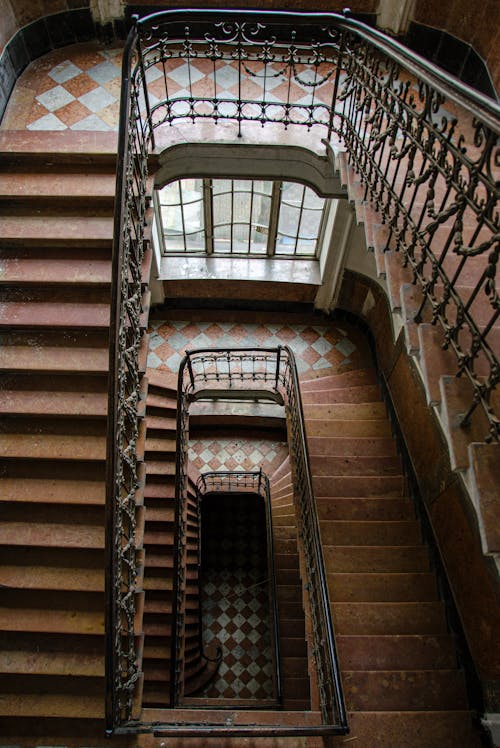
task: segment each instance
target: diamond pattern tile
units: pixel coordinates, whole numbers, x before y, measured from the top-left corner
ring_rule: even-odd
[[[205,498],[202,507],[202,525],[204,532],[202,539],[202,567],[201,590],[202,610],[205,645],[219,645],[222,653],[222,662],[215,677],[200,695],[230,699],[268,699],[273,697],[272,661],[269,596],[265,541],[265,515],[263,501],[254,497],[220,495]]]

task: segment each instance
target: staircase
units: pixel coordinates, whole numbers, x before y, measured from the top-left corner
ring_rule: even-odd
[[[341,181],[347,187],[349,199],[354,205],[357,222],[364,226],[367,249],[373,253],[375,273],[381,284],[385,284],[395,331],[403,328],[406,347],[424,386],[428,406],[435,414],[448,445],[452,470],[461,472],[475,497],[473,501],[478,523],[482,529],[483,553],[487,556],[498,551],[498,510],[494,509],[498,483],[496,467],[500,453],[499,442],[484,443],[489,431],[489,424],[481,406],[476,408],[466,428],[461,427],[461,420],[473,401],[473,388],[466,376],[457,377],[458,359],[451,347],[443,349],[444,332],[439,322],[432,324],[432,309],[429,302],[420,310],[422,295],[420,286],[414,284],[412,269],[396,249],[395,231],[366,198],[365,186],[347,159],[347,154],[341,151],[335,155]],[[474,289],[486,270],[486,257],[481,254],[468,256],[465,264],[453,250],[448,237],[456,219],[452,216],[441,221],[430,239],[434,254],[442,260],[444,270],[464,301],[471,300],[469,310],[481,332],[492,323],[488,333],[489,346],[498,354],[500,347],[500,317],[493,317],[493,302],[483,290],[474,297]],[[481,351],[473,363],[473,371],[480,382],[490,375],[490,365]],[[477,218],[468,209],[463,216],[463,234],[466,243],[477,231]],[[471,335],[465,324],[456,341],[467,351],[471,345]],[[500,409],[500,392],[498,387],[492,392],[490,404],[496,414]],[[416,221],[425,198],[425,191],[421,191],[413,207]],[[437,301],[446,297],[442,282],[436,281],[434,290]],[[453,324],[456,314],[451,303],[446,311],[448,323]],[[402,189],[402,171],[395,179],[394,189]],[[430,279],[431,272],[423,260],[423,270]],[[415,316],[421,310],[421,321],[417,324]],[[363,316],[362,308],[350,310]]]
[[[108,341],[115,171],[115,136],[41,133],[34,137],[10,132],[0,137],[0,248],[1,252],[0,355],[1,386],[0,483],[3,522],[0,534],[2,549],[0,628],[2,673],[0,716],[16,726],[20,718],[36,718],[39,731],[39,718],[78,718],[93,721],[104,717],[104,523],[108,366]],[[136,631],[139,650],[142,635],[140,582],[138,578]],[[139,549],[138,566],[141,570],[142,515],[139,510],[136,542]],[[139,459],[143,452],[145,431],[142,427],[138,448]]]
[[[277,598],[283,697],[283,708],[307,710],[310,706],[309,664],[306,638],[302,581],[300,577],[297,530],[293,500],[293,490],[290,461],[288,457],[270,479],[272,519],[273,526]]]
[[[467,703],[463,673],[458,666],[452,633],[448,631],[444,606],[438,595],[437,582],[413,503],[408,497],[399,459],[374,372],[370,370],[354,370],[347,373],[303,381],[301,386],[314,489],[344,690],[350,725],[350,736],[360,748],[388,745],[422,748],[482,745],[473,729]]]
[[[146,460],[146,483],[144,492],[145,522],[144,544],[145,550],[144,588],[145,592],[144,617],[144,630],[145,638],[143,658],[144,683],[143,696],[143,707],[164,708],[169,707],[173,609],[174,569],[173,547],[175,526],[175,476],[177,397],[176,378],[166,373],[149,370],[148,374]],[[213,668],[203,656],[200,646],[199,593],[198,584],[199,524],[196,494],[196,480],[198,476],[194,469],[190,469],[189,478],[187,522],[186,616],[185,620],[186,634],[184,648],[184,692],[186,696],[202,687],[213,674]]]

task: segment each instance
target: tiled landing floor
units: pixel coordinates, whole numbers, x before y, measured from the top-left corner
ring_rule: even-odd
[[[278,345],[288,345],[295,355],[299,376],[321,376],[347,371],[363,364],[366,354],[366,345],[362,345],[359,332],[343,324],[303,324],[272,322],[264,317],[258,322],[223,321],[223,319],[203,322],[191,322],[183,320],[151,320],[148,368],[177,372],[181,361],[187,349],[206,347],[274,347]]]
[[[245,699],[270,699],[273,695],[272,675],[273,671],[270,632],[270,605],[265,544],[266,532],[265,510],[262,499],[252,496],[219,496],[205,498],[202,507],[202,564],[201,591],[204,640],[205,645],[217,644],[222,650],[222,660],[214,680],[199,695],[210,698]]]

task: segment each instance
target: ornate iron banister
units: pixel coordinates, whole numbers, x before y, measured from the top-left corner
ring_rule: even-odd
[[[189,405],[196,397],[197,391],[224,392],[241,390],[243,397],[251,387],[265,396],[267,392],[278,391],[287,409],[289,441],[294,477],[294,498],[300,520],[300,534],[303,546],[312,625],[313,651],[316,669],[320,706],[325,732],[344,732],[347,725],[330,611],[328,591],[319,532],[319,526],[314,499],[297,370],[291,349],[280,346],[276,348],[211,348],[188,351],[180,365],[178,383],[178,432],[176,492],[176,550],[177,558],[174,581],[174,597],[177,601],[176,622],[176,636],[184,637],[182,616],[184,583],[182,570],[185,547],[182,530],[187,482],[187,452]],[[182,662],[175,662],[172,668],[173,685],[172,706],[177,705],[182,695]],[[172,658],[182,657],[182,644],[172,648]],[[186,430],[184,434],[179,432],[180,427]]]
[[[272,622],[272,630],[271,643],[273,658],[273,672],[274,696],[278,705],[282,703],[282,693],[277,598],[277,586],[275,573],[273,528],[271,500],[269,479],[260,467],[259,470],[249,471],[213,471],[202,473],[197,480],[197,495],[199,503],[205,495],[211,493],[240,493],[255,494],[261,497],[264,502],[266,517],[266,536],[267,562],[269,590],[269,599]]]
[[[138,678],[134,639],[135,589],[135,492],[139,482],[136,449],[138,429],[137,405],[139,394],[138,355],[140,337],[141,267],[144,252],[148,155],[155,146],[155,133],[174,123],[229,120],[236,122],[241,133],[243,122],[283,126],[322,127],[331,146],[346,148],[351,163],[365,187],[365,195],[389,229],[386,248],[397,250],[411,269],[415,286],[420,289],[415,311],[416,320],[426,318],[443,329],[443,345],[457,356],[457,374],[470,382],[470,392],[463,423],[483,412],[487,440],[500,439],[500,422],[493,399],[500,376],[498,345],[500,299],[496,283],[500,244],[498,197],[500,109],[497,103],[474,91],[381,33],[347,17],[333,14],[213,11],[165,11],[134,22],[124,50],[119,134],[110,344],[107,506],[107,612],[106,703],[107,727],[110,732],[131,720],[134,686]],[[187,65],[189,85],[176,94],[168,89],[169,65]],[[197,89],[192,73],[201,61],[214,90]],[[219,70],[230,71],[237,93],[225,94]],[[294,85],[301,88],[300,104],[293,93]]]

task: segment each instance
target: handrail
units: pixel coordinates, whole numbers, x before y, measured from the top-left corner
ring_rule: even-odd
[[[183,122],[232,120],[237,123],[240,134],[243,122],[265,125],[323,127],[329,145],[346,148],[350,163],[364,186],[364,194],[388,229],[386,248],[400,253],[419,291],[415,321],[425,319],[442,328],[442,345],[456,354],[456,375],[467,380],[469,391],[462,424],[466,426],[473,417],[483,422],[487,441],[500,439],[500,419],[492,400],[500,378],[497,338],[500,312],[496,275],[500,251],[500,221],[498,212],[500,156],[500,105],[455,79],[380,32],[341,14],[240,11],[174,10],[135,20],[124,49],[119,134],[111,312],[106,532],[107,564],[106,587],[106,708],[108,732],[131,721],[134,689],[139,677],[135,653],[134,623],[136,586],[134,496],[139,483],[137,453],[139,379],[138,354],[141,335],[141,275],[146,235],[148,160],[160,128]],[[168,89],[169,62],[184,64],[190,76],[198,59],[212,67],[213,94],[197,90],[191,76],[187,91],[172,93]],[[226,95],[218,77],[219,67],[232,75],[238,92]],[[310,95],[299,103],[291,92],[297,83]],[[259,86],[259,95],[244,87],[246,79]],[[282,100],[272,94],[276,83],[283,88]],[[156,98],[149,92],[154,78]]]
[[[346,731],[347,723],[331,616],[328,591],[311,476],[298,376],[293,353],[287,345],[274,348],[207,348],[188,351],[180,364],[178,382],[178,430],[176,490],[176,539],[181,539],[187,482],[187,442],[189,405],[195,398],[197,390],[218,389],[221,394],[228,390],[247,392],[250,386],[263,392],[275,390],[280,393],[287,411],[290,450],[294,473],[294,500],[298,509],[310,607],[314,657],[316,669],[320,707],[325,733],[339,734]],[[184,633],[181,613],[184,600],[182,572],[185,544],[176,540],[175,551],[177,555],[173,599],[177,601],[177,608],[173,613],[177,635],[182,637]],[[172,663],[171,705],[176,707],[182,696],[182,661]],[[172,646],[172,659],[182,657],[182,645]]]
[[[201,502],[203,496],[209,493],[236,492],[243,492],[249,494],[256,494],[264,500],[266,516],[267,554],[267,564],[269,579],[269,593],[272,622],[273,677],[275,698],[278,705],[282,703],[282,689],[280,655],[277,597],[277,588],[274,559],[274,547],[272,513],[269,478],[261,469],[253,471],[210,471],[201,474],[197,481],[197,493],[198,501]]]

